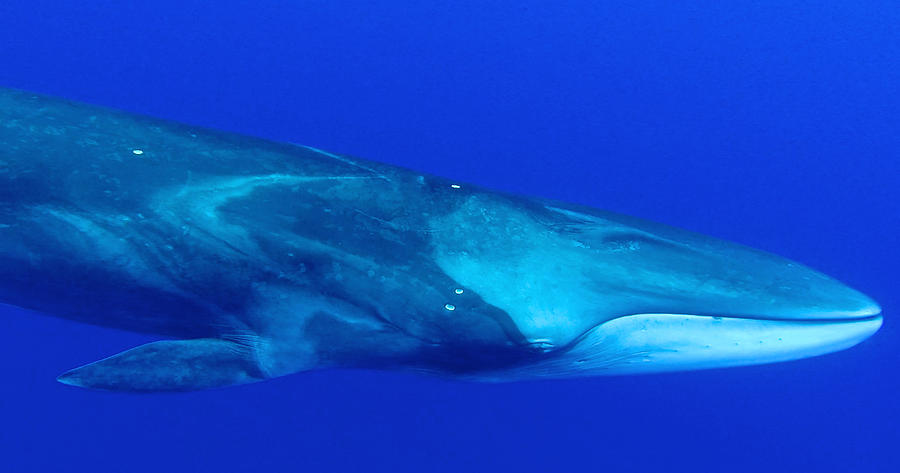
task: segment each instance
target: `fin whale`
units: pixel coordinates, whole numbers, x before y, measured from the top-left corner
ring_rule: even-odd
[[[873,334],[881,325],[881,309],[870,298],[815,270],[766,252],[644,220],[567,203],[509,195],[418,172],[307,147],[208,130],[16,90],[0,89],[0,303],[87,323],[158,335],[159,340],[71,370],[58,378],[65,384],[116,391],[181,391],[241,384],[319,368],[364,368],[420,371],[444,376],[493,381],[701,369],[791,360],[849,348]]]

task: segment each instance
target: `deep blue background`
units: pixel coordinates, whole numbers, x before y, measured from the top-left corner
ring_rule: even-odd
[[[248,134],[301,143],[401,165],[514,192],[557,198],[633,214],[763,248],[812,265],[875,297],[885,309],[886,325],[875,337],[850,351],[793,363],[705,372],[490,385],[459,383],[390,373],[328,372],[298,375],[250,386],[178,395],[137,396],[82,391],[55,383],[57,373],[146,341],[146,337],[9,311],[0,313],[2,376],[0,387],[0,469],[7,471],[573,471],[899,471],[900,299],[897,274],[900,192],[900,9],[896,2],[806,1],[710,2],[504,1],[122,1],[4,0],[0,5],[0,84]]]

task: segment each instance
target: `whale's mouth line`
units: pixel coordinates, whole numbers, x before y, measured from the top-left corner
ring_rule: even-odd
[[[780,322],[802,324],[806,323],[811,324],[835,324],[850,323],[866,321],[872,321],[882,318],[881,311],[867,315],[862,315],[837,313],[833,316],[825,317],[800,317],[796,318],[753,315],[721,315],[700,313],[664,312],[645,312],[625,315],[614,318],[600,324],[625,317],[654,314],[655,315],[690,316],[695,317],[706,317],[718,320],[725,320],[729,319],[759,321],[764,322]]]
[[[813,314],[817,312],[822,314],[818,316],[810,316],[798,313],[796,316],[784,315],[779,316],[748,313],[744,314],[738,313],[727,314],[706,312],[662,311],[653,311],[639,312],[617,316],[602,323],[604,323],[624,317],[653,314],[660,315],[707,317],[715,319],[734,319],[764,321],[800,323],[804,322],[813,323],[836,323],[860,321],[871,321],[882,317],[882,309],[877,304],[852,311],[829,311],[825,310],[817,311],[811,310],[807,313]]]
[[[652,373],[753,365],[801,359],[847,349],[867,339],[881,327],[883,319],[880,310],[857,316],[785,319],[780,317],[698,315],[679,313],[636,313],[607,320],[592,327],[566,344],[544,351],[548,356],[524,368],[519,374],[523,377],[554,377],[561,373],[569,375],[612,375]]]
[[[866,315],[859,315],[847,313],[842,317],[838,312],[835,316],[811,318],[792,318],[750,315],[722,315],[670,312],[642,312],[623,315],[606,320],[589,328],[569,342],[559,347],[560,351],[564,351],[573,347],[580,343],[593,332],[604,325],[630,318],[647,316],[704,318],[713,321],[738,321],[768,323],[772,326],[813,327],[868,324],[876,322],[880,324],[884,320],[880,308],[876,311],[871,311]]]

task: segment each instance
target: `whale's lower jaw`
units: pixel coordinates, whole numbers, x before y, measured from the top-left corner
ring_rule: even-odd
[[[822,320],[779,320],[656,313],[628,315],[610,320],[594,327],[556,355],[506,373],[495,373],[482,378],[497,381],[521,379],[652,373],[743,366],[793,360],[825,354],[849,348],[861,342],[876,332],[883,322],[880,314],[854,318]]]

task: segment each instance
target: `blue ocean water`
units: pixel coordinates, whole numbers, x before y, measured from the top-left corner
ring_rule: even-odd
[[[900,332],[897,328],[900,204],[900,10],[894,2],[672,2],[528,1],[387,2],[327,0],[249,2],[4,0],[0,5],[0,84],[195,124],[308,145],[417,169],[512,192],[555,198],[632,214],[751,245],[804,262],[874,297],[884,308],[885,325],[875,337],[848,351],[791,363],[703,372],[503,384],[474,384],[378,372],[315,372],[246,386],[177,395],[123,395],[74,389],[53,380],[62,371],[148,341],[149,337],[9,311],[0,312],[5,373],[0,388],[0,471],[11,471],[609,471],[900,471],[896,447],[900,434]]]

